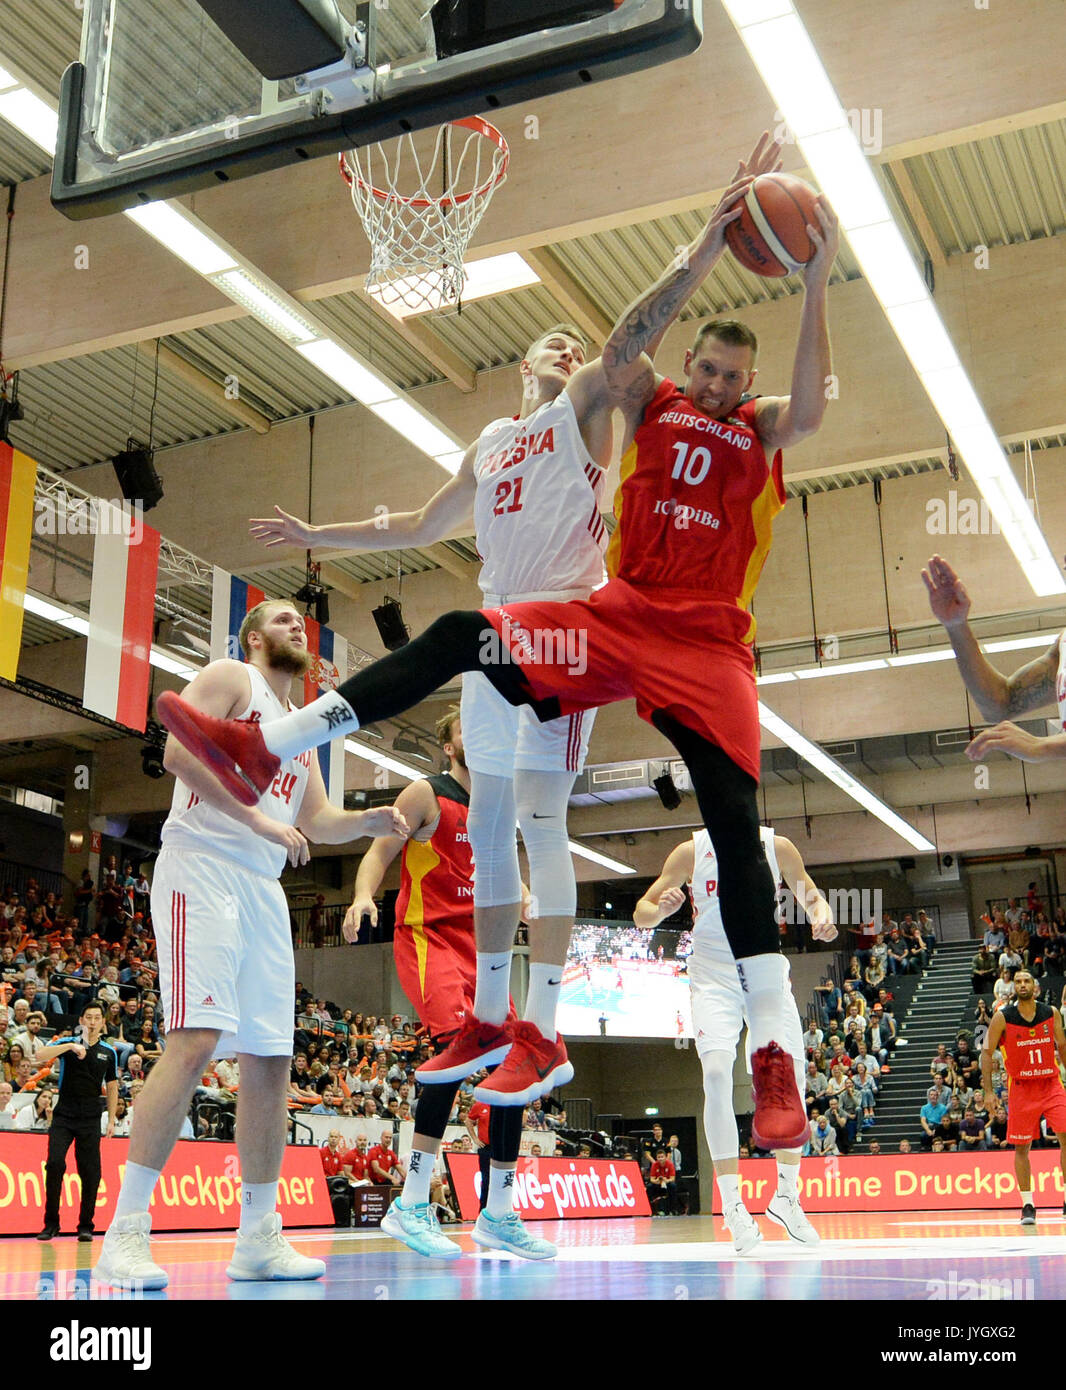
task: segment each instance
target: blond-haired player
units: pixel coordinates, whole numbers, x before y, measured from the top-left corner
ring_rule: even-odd
[[[255,807],[242,806],[192,754],[170,738],[163,762],[177,780],[153,879],[151,898],[168,1045],[140,1094],[123,1184],[93,1277],[114,1287],[164,1288],[169,1276],[151,1259],[149,1202],[188,1110],[194,1089],[212,1056],[237,1054],[241,1075],[236,1131],[242,1178],[240,1226],[228,1276],[237,1280],[312,1279],[324,1274],[324,1262],[299,1255],[282,1236],[276,1195],[286,1135],[286,1094],[292,1057],[294,965],[288,906],[278,878],[286,862],[299,866],[309,859],[308,842],[344,844],[360,836],[407,833],[402,816],[391,808],[349,813],[330,805],[314,751],[285,760]],[[212,661],[187,687],[183,696],[194,708],[225,718],[268,723],[287,713],[292,680],[311,665],[302,617],[290,601],[267,601],[249,611],[238,636],[247,661]]]

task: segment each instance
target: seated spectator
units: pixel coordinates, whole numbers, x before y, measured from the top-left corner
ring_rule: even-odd
[[[960,1139],[961,1126],[964,1116],[956,1101],[952,1099],[937,1131],[938,1137],[942,1139],[947,1150],[953,1152],[957,1149]]]
[[[831,977],[826,976],[820,985],[816,986],[814,992],[821,996],[821,1005],[823,1012],[823,1018],[827,1020],[841,1010],[842,993]]]
[[[543,1105],[539,1098],[534,1100],[528,1108],[526,1114],[526,1128],[543,1131],[548,1129],[547,1119],[543,1111]]]
[[[1008,948],[1007,948],[999,954],[997,963],[1001,972],[1005,969],[1009,971],[1011,975],[1017,970],[1022,968],[1023,963],[1020,954]]]
[[[960,1036],[954,1054],[955,1071],[961,1081],[972,1087],[978,1085],[980,1081],[980,1066],[978,1058],[972,1052],[968,1041],[964,1036]]]
[[[834,1062],[831,1068],[830,1075],[827,1079],[824,1092],[827,1102],[833,1098],[840,1098],[846,1089],[847,1074],[839,1062]]]
[[[965,1083],[958,1079],[952,1089],[952,1099],[963,1113],[974,1104],[975,1090]]]
[[[847,1139],[849,1148],[854,1143],[856,1135],[864,1117],[863,1098],[856,1089],[854,1079],[850,1076],[846,1079],[844,1092],[837,1098],[840,1111],[844,1116],[847,1126]]]
[[[897,928],[890,935],[887,942],[887,955],[886,965],[888,975],[908,973],[910,969],[909,952],[909,945]]]
[[[829,1124],[827,1116],[822,1115],[811,1124],[809,1140],[803,1151],[809,1156],[830,1156],[838,1154],[837,1139],[837,1130]],[[742,1152],[742,1157],[748,1156]]]
[[[992,994],[997,975],[997,967],[995,958],[986,945],[982,946],[971,960],[971,977],[974,994]]]
[[[937,1051],[930,1065],[930,1075],[935,1078],[942,1079],[949,1085],[954,1085],[955,1073],[954,1060],[948,1051],[946,1043],[937,1044]]]
[[[861,1097],[863,1112],[863,1128],[868,1127],[873,1121],[877,1087],[875,1080],[863,1062],[858,1062],[852,1079],[856,1093]]]
[[[863,973],[864,982],[863,991],[868,1001],[873,1002],[877,997],[878,991],[885,981],[885,968],[881,962],[872,958]]]
[[[13,1104],[13,1088],[10,1082],[5,1080],[0,1080],[0,1116],[9,1116],[13,1118],[17,1112]]]
[[[848,1117],[841,1108],[840,1099],[832,1096],[828,1101],[828,1107],[825,1117],[834,1133],[837,1147],[839,1153],[845,1155],[850,1151],[851,1143],[851,1127]]]
[[[976,1117],[972,1106],[965,1109],[963,1119],[960,1126],[960,1133],[958,1145],[959,1150],[963,1152],[970,1152],[983,1150],[987,1147],[985,1139],[985,1127]]]
[[[21,1088],[21,1083],[18,1079],[22,1065],[26,1060],[24,1050],[19,1043],[13,1041],[8,1044],[8,1050],[3,1066],[4,1079],[13,1085],[16,1090]],[[32,1074],[32,1067],[31,1067],[28,1074]]]
[[[119,1095],[116,1104],[116,1113],[113,1137],[118,1138],[129,1138],[131,1117],[127,1100]],[[109,1119],[105,1110],[101,1115],[101,1134],[105,1136]]]
[[[17,1111],[14,1122],[14,1129],[21,1131],[41,1132],[50,1129],[55,1092],[50,1088],[42,1088],[35,1093],[33,1104],[28,1104]]]
[[[142,1023],[140,1035],[135,1046],[135,1051],[141,1056],[147,1071],[163,1055],[163,1048],[160,1042],[156,1037],[154,1025],[151,1020],[146,1018]]]
[[[870,963],[876,962],[880,964],[885,972],[887,972],[887,967],[888,947],[884,933],[878,932],[875,938],[874,943],[870,951]]]
[[[986,1143],[987,1149],[1005,1149],[1009,1147],[1007,1140],[1007,1113],[1003,1105],[997,1101],[985,1129]]]
[[[922,971],[928,966],[929,954],[924,941],[916,925],[912,925],[909,931],[905,931],[904,936],[908,944],[908,951],[912,972],[918,973]]]
[[[406,1176],[406,1170],[392,1147],[393,1133],[391,1127],[381,1130],[379,1144],[369,1150],[368,1156],[371,1180],[376,1184],[402,1184]]]
[[[656,1208],[659,1203],[665,1201],[668,1215],[677,1215],[677,1197],[676,1168],[667,1156],[665,1149],[659,1148],[650,1166],[646,1186],[647,1195],[654,1214],[658,1214]]]
[[[938,1133],[939,1127],[948,1109],[947,1104],[942,1102],[940,1088],[934,1087],[928,1091],[926,1104],[922,1106],[919,1117],[922,1131],[921,1138],[922,1149],[929,1151]]]
[[[810,1018],[802,1038],[805,1053],[809,1056],[816,1048],[820,1047],[824,1039],[824,1032],[818,1025],[816,1020]]]
[[[853,1071],[860,1063],[866,1066],[869,1076],[873,1079],[875,1093],[878,1088],[877,1083],[880,1076],[881,1067],[879,1060],[872,1052],[865,1038],[860,1038],[857,1042],[857,1050],[853,1062]]]
[[[899,1142],[898,1151],[901,1154],[910,1154],[912,1150],[911,1142],[905,1138]]]
[[[37,1064],[37,1054],[46,1044],[44,1040],[39,1037],[40,1032],[46,1022],[45,1015],[37,1009],[27,1015],[25,1029],[15,1035],[12,1041],[21,1046],[23,1053],[36,1068]]]
[[[945,1143],[943,1139],[938,1136],[933,1139],[930,1148],[930,1152],[934,1154],[944,1153],[945,1149]]]
[[[936,934],[933,922],[924,909],[918,911],[917,920],[917,927],[927,947],[936,941]]]
[[[1026,927],[1020,923],[1014,925],[1009,929],[1007,946],[1010,953],[1018,957],[1023,965],[1029,965],[1030,933]]]
[[[351,1177],[351,1166],[348,1160],[348,1153],[341,1131],[331,1128],[324,1144],[320,1148],[320,1156],[324,1174],[328,1177]]]
[[[982,941],[985,950],[994,954],[999,952],[1006,943],[1006,934],[1001,923],[994,921],[989,921],[987,929],[984,933]]]
[[[812,1107],[817,1105],[821,1108],[821,1103],[825,1094],[827,1082],[825,1077],[818,1069],[814,1061],[808,1063],[805,1079],[805,1103],[809,1117]]]

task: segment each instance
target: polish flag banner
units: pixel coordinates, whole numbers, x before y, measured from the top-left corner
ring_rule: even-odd
[[[146,728],[151,652],[161,533],[145,524],[142,518],[106,502],[95,503],[97,522],[93,563],[83,697],[84,707],[140,732]]]

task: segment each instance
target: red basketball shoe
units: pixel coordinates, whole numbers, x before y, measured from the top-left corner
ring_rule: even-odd
[[[417,1068],[415,1078],[420,1083],[438,1084],[462,1081],[480,1068],[495,1065],[505,1059],[512,1047],[512,1025],[508,1023],[500,1024],[483,1023],[469,1014],[458,1033],[444,1049]]]
[[[771,1151],[800,1147],[806,1142],[809,1132],[809,1123],[797,1089],[793,1059],[773,1040],[765,1046],[755,1051],[752,1056],[755,1109],[752,1127],[752,1138],[758,1148]]]
[[[551,1090],[572,1080],[575,1071],[568,1060],[565,1044],[558,1033],[553,1040],[546,1039],[532,1023],[522,1021],[512,1024],[513,1045],[504,1061],[488,1078],[475,1088],[474,1097],[490,1105],[524,1106],[548,1094]]]
[[[254,807],[273,781],[280,766],[280,760],[266,748],[258,724],[244,721],[223,720],[202,712],[173,692],[165,691],[156,698],[156,710],[160,721],[194,756],[214,773],[225,788],[243,805]]]

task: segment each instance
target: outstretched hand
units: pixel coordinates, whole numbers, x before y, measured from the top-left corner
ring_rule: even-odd
[[[312,544],[313,527],[286,512],[281,507],[274,505],[275,516],[270,518],[252,518],[249,522],[250,535],[268,547],[291,545],[307,548]]]
[[[927,568],[922,570],[922,578],[928,591],[931,610],[936,618],[947,628],[964,625],[970,611],[971,601],[966,589],[950,564],[937,554],[929,560]]]
[[[741,204],[755,178],[779,170],[781,166],[780,144],[771,139],[769,132],[764,131],[747,159],[739,162],[730,185],[723,194],[707,226],[707,234],[710,239],[711,249],[718,253],[725,247],[725,227],[740,217],[742,211]]]

